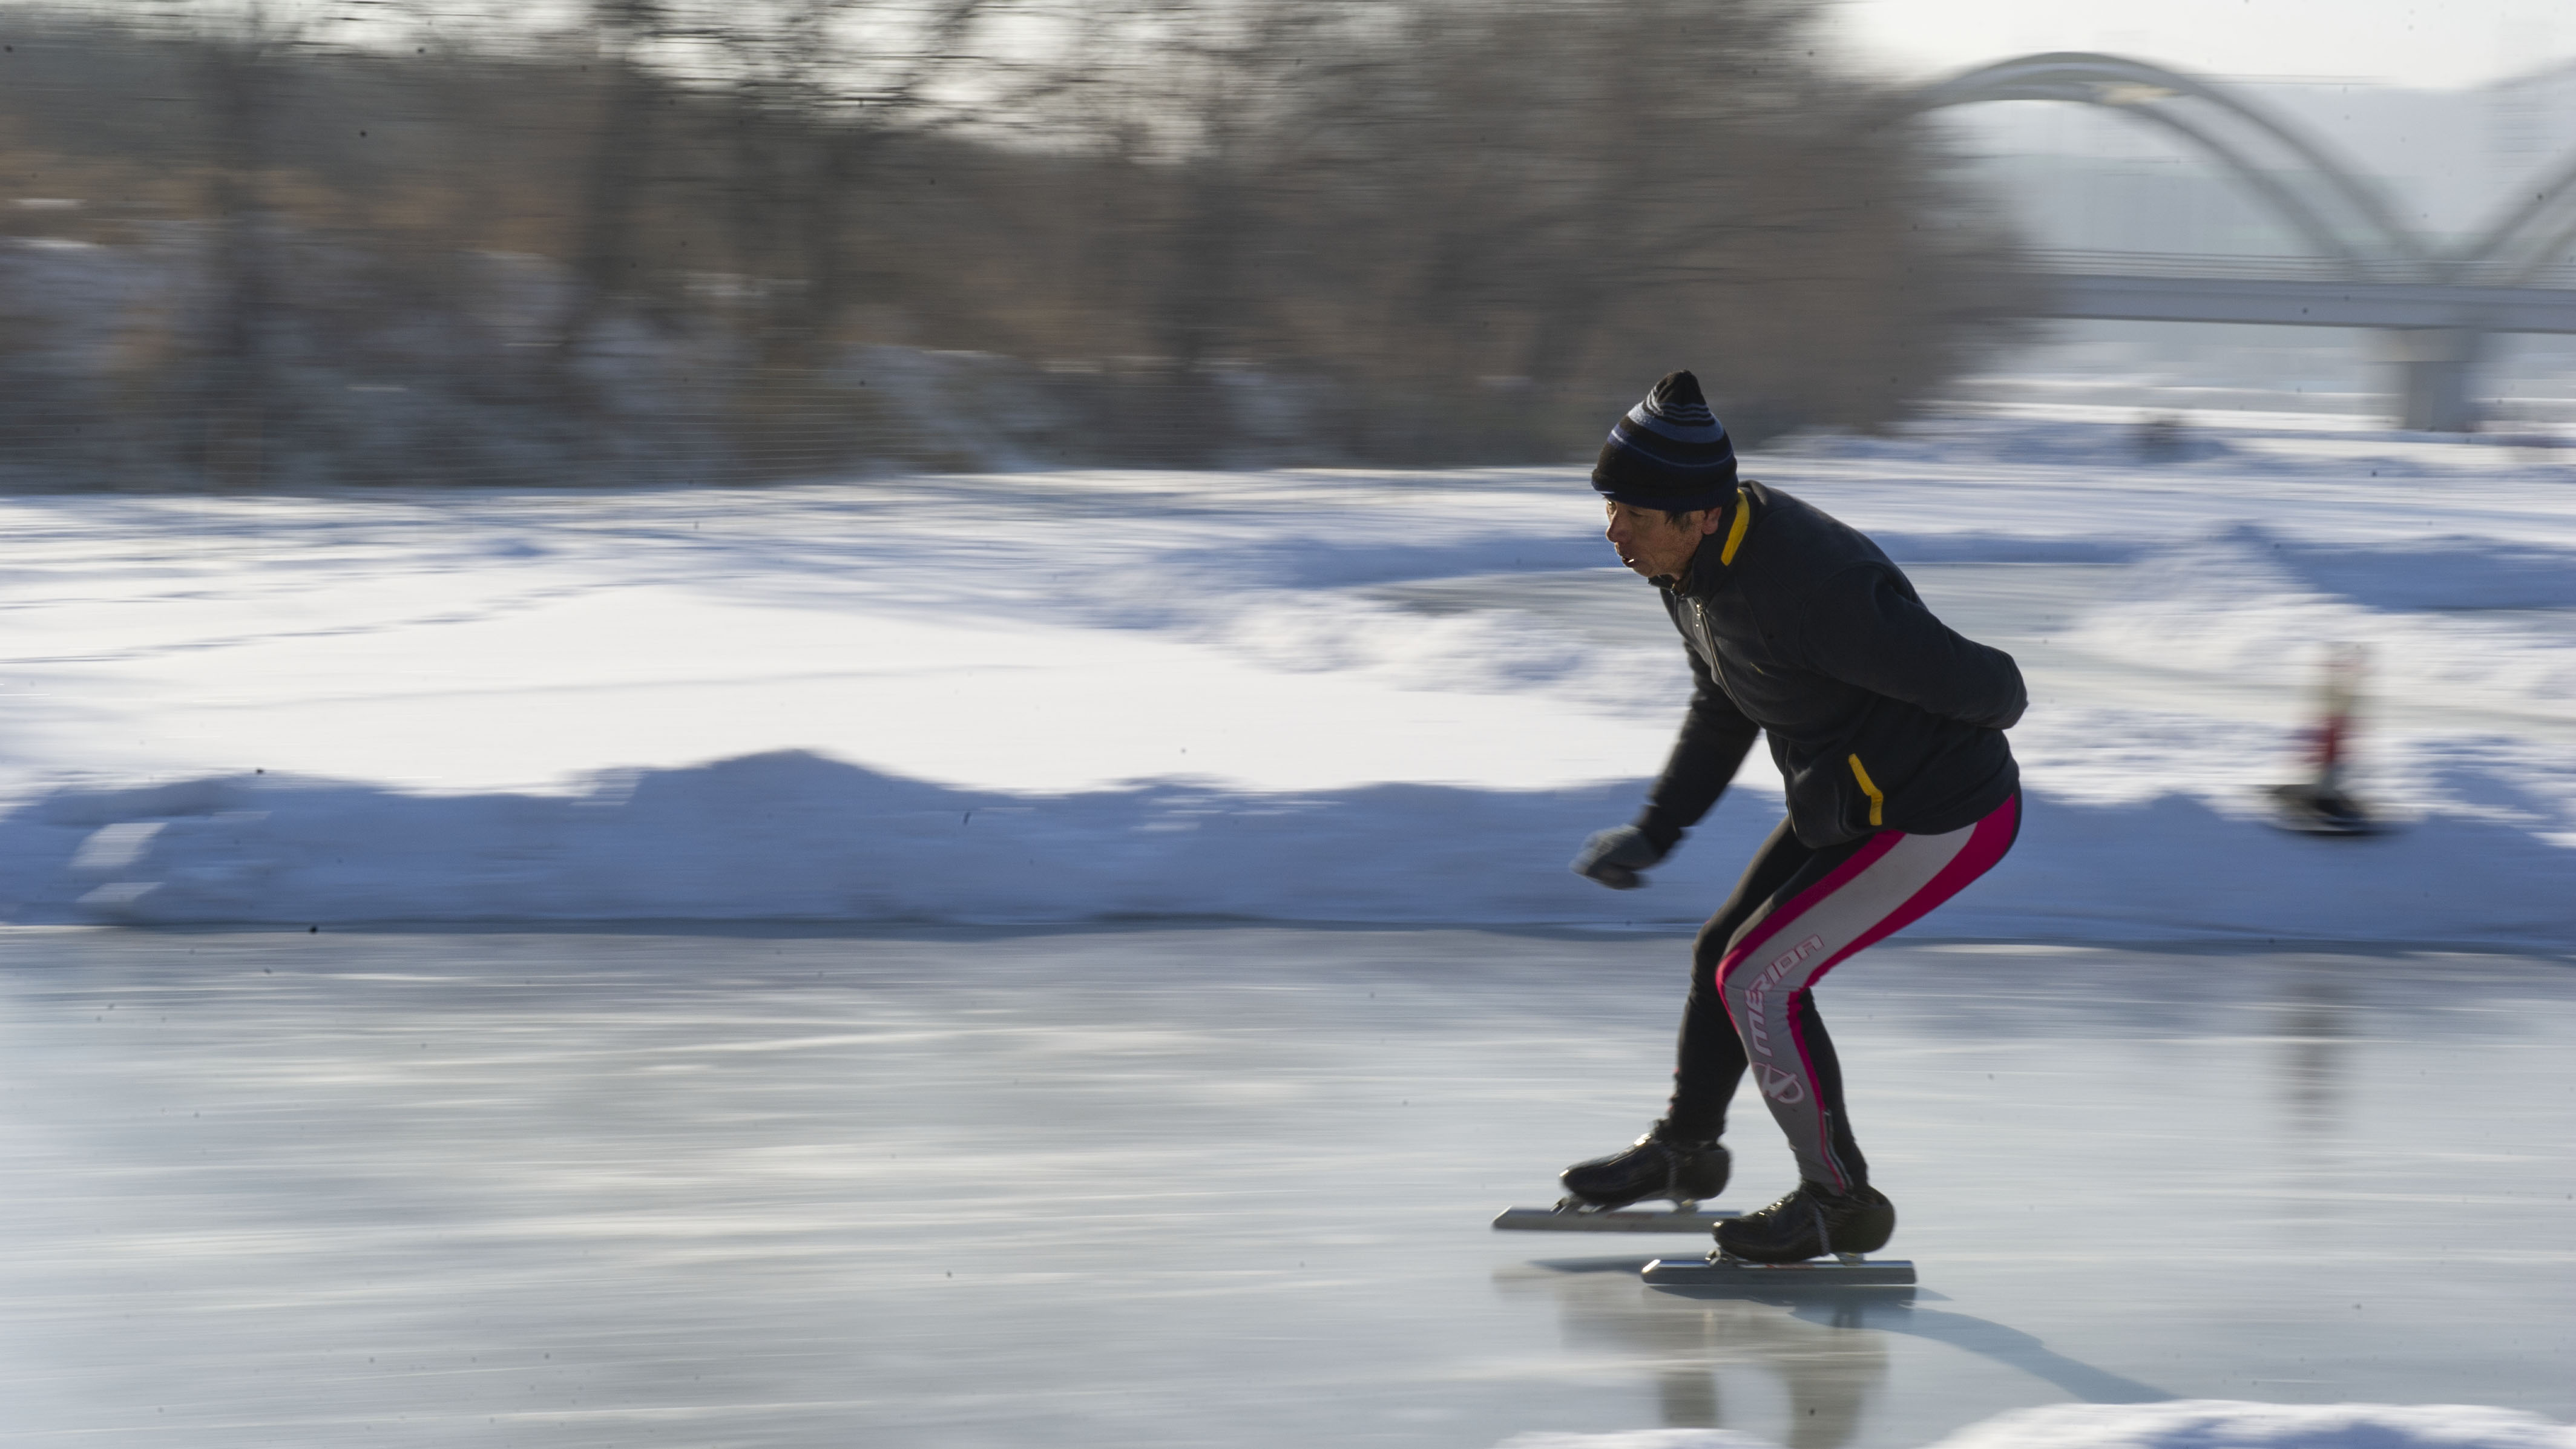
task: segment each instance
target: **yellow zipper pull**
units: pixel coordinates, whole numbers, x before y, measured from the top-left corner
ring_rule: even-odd
[[[1853,753],[1848,756],[1849,766],[1859,785],[1869,797],[1870,803],[1868,823],[1873,827],[1882,827],[1884,797],[1866,772],[1858,755]]]

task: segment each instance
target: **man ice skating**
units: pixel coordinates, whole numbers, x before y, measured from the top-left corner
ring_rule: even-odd
[[[1922,916],[1991,868],[2010,849],[2018,829],[2018,770],[2003,734],[2024,712],[2027,693],[2012,658],[1951,631],[1927,610],[1906,578],[1867,537],[1806,503],[1738,475],[1730,440],[1688,371],[1672,372],[1615,425],[1591,476],[1608,509],[1607,536],[1625,565],[1653,582],[1686,645],[1696,686],[1677,742],[1637,821],[1590,837],[1572,868],[1612,888],[1632,889],[1711,808],[1763,731],[1786,788],[1787,811],[1697,939],[1668,1112],[1627,1151],[1567,1168],[1561,1179],[1575,1205],[1603,1210],[1646,1199],[1705,1200],[1726,1184],[1730,1157],[1720,1141],[1727,1104],[1748,1068],[1796,1156],[1802,1181],[1787,1197],[1716,1228],[1722,1252],[1762,1263],[1878,1250],[1893,1234],[1895,1210],[1869,1179],[1845,1113],[1840,1068],[1810,991],[1833,965]]]

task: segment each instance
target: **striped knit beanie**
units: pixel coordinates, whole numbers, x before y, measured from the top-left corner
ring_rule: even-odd
[[[1737,484],[1737,464],[1727,433],[1708,406],[1691,371],[1673,371],[1658,382],[1648,396],[1614,425],[1591,473],[1593,486],[1610,500],[1673,512],[1694,511],[1717,505],[1733,494]]]

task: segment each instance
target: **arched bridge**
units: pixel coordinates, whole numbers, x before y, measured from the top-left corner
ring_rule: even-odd
[[[2576,333],[2576,288],[2549,285],[2552,269],[2576,242],[2576,154],[2464,246],[2444,250],[2417,235],[2368,175],[2257,103],[2210,81],[2124,57],[2061,51],[1990,64],[1921,89],[1906,99],[1905,114],[1997,101],[2038,100],[2101,106],[2161,130],[2215,160],[2314,252],[2306,263],[2097,255],[2056,258],[2047,314],[2067,318],[2314,325],[2374,330],[2396,372],[2403,427],[2465,432],[2476,424],[2470,381],[2486,337],[2499,332]]]

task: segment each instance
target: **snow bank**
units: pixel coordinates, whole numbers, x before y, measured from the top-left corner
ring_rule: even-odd
[[[2391,1406],[2363,1404],[2304,1406],[2209,1400],[2139,1405],[2068,1404],[2016,1411],[1970,1426],[1939,1441],[1932,1449],[2576,1449],[2576,1430],[2520,1411],[2464,1405]],[[1506,1441],[1502,1449],[1767,1449],[1766,1441],[1730,1430],[1664,1430],[1597,1434],[1527,1433]]]
[[[11,920],[246,921],[766,918],[1036,922],[1174,915],[1387,922],[1683,922],[1710,910],[1779,809],[1764,756],[1648,891],[1608,893],[1563,870],[1586,833],[1628,819],[1670,743],[1688,684],[1680,647],[1648,588],[1605,562],[1596,501],[1573,469],[1050,474],[890,478],[782,489],[0,499],[13,562],[0,584],[0,906]],[[2118,419],[1941,420],[1903,439],[1823,439],[1755,460],[1754,471],[1879,537],[1945,618],[2021,660],[2034,705],[2012,738],[2030,796],[2024,841],[2001,870],[1924,925],[1947,936],[2372,940],[2567,946],[2576,932],[2576,481],[2565,455],[2267,422],[2201,423],[2192,461],[2145,463]],[[2293,777],[2317,658],[2335,642],[2367,643],[2374,661],[2354,784],[2407,821],[2397,835],[2353,842],[2290,838],[2260,824],[2264,788]]]
[[[1719,1429],[1663,1429],[1600,1434],[1542,1433],[1522,1434],[1504,1442],[1500,1449],[1779,1449],[1772,1442],[1755,1436]]]
[[[1524,792],[1394,783],[1298,794],[1255,793],[1181,780],[1047,796],[969,790],[904,779],[806,752],[607,777],[581,795],[416,795],[365,785],[261,775],[221,777],[137,790],[60,790],[0,819],[0,869],[19,894],[7,907],[21,921],[316,923],[374,921],[769,919],[1018,923],[1173,917],[1370,922],[1681,923],[1706,913],[1778,811],[1758,790],[1727,803],[1645,891],[1610,892],[1572,875],[1564,864],[1585,833],[1627,816],[1643,782]],[[2566,891],[2567,851],[2505,824],[2435,817],[2399,835],[2357,841],[2293,837],[2178,795],[2135,805],[2093,806],[2033,797],[2018,848],[1998,871],[1916,929],[1921,937],[2284,938],[2548,944],[2576,938],[2576,892]]]
[[[2151,1405],[2061,1405],[2011,1412],[1940,1440],[1940,1449],[2204,1449],[2576,1449],[2576,1430],[2524,1412],[2465,1405],[2392,1406],[2361,1404],[2298,1406],[2222,1401],[2186,1401]]]

